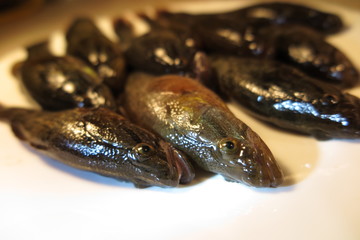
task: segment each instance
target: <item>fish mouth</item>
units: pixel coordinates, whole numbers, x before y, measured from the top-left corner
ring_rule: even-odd
[[[168,160],[170,172],[170,179],[175,178],[176,180],[176,185],[181,184],[188,184],[194,179],[195,175],[194,171],[193,166],[189,163],[188,158],[185,154],[180,151],[176,149],[170,144],[164,141],[160,141],[160,145],[165,151],[167,160]]]
[[[282,171],[269,148],[257,134],[250,129],[247,130],[247,135],[253,144],[255,150],[252,159],[257,165],[255,169],[254,177],[246,179],[249,184],[256,187],[269,187],[273,188],[277,187],[282,184],[284,180],[284,176]]]
[[[262,158],[261,165],[261,172],[262,177],[259,182],[260,183],[260,187],[269,187],[273,188],[277,187],[283,183],[284,179],[283,173],[274,158],[270,158],[263,160]]]

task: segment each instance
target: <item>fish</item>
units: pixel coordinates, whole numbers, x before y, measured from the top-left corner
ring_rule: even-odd
[[[340,16],[336,14],[320,10],[316,8],[300,4],[280,2],[270,2],[268,3],[262,3],[246,6],[235,10],[216,13],[195,14],[191,14],[180,12],[171,12],[164,10],[159,10],[156,17],[158,21],[183,23],[188,25],[200,20],[206,19],[214,21],[221,19],[222,20],[229,20],[236,24],[241,24],[241,22],[252,20],[258,20],[265,21],[272,25],[300,25],[318,32],[324,35],[328,35],[340,32],[344,29],[344,23]]]
[[[289,65],[272,60],[265,59],[247,58],[225,55],[211,55],[210,61],[215,74],[215,78],[220,90],[222,94],[238,103],[251,114],[264,121],[283,129],[292,131],[312,136],[319,140],[338,139],[360,139],[360,99],[356,96],[344,93],[338,88],[330,84],[325,83],[317,79],[310,77],[299,70]]]
[[[120,44],[112,41],[104,35],[96,25],[92,19],[83,17],[85,18],[78,18],[73,21],[68,28],[65,34],[67,43],[66,51],[68,55],[71,55],[81,59],[94,69],[107,86],[111,89],[114,94],[120,92],[123,87],[126,76],[126,64]]]
[[[273,50],[272,58],[274,59],[294,66],[311,76],[324,81],[335,85],[340,88],[344,89],[353,87],[359,84],[360,79],[358,70],[352,62],[342,51],[332,44],[329,43],[322,35],[315,31],[301,26],[290,26],[286,25],[279,27],[271,27],[264,29],[260,35],[267,39],[268,44],[273,47],[272,52]]]
[[[39,152],[72,167],[92,172],[116,179],[132,182],[137,187],[157,186],[162,187],[175,187],[182,183],[189,183],[194,177],[193,167],[188,163],[185,155],[158,136],[132,123],[121,115],[106,108],[76,108],[54,112],[19,108],[10,108],[0,105],[0,120],[9,122],[16,137],[24,142]]]
[[[254,20],[250,19],[245,21],[232,21],[227,19],[211,18],[204,17],[198,19],[193,25],[193,31],[197,33],[198,39],[202,40],[202,44],[204,52],[209,53],[217,53],[239,55],[239,56],[250,57],[269,58],[273,56],[274,48],[268,40],[267,35],[264,35],[262,29],[270,27],[268,22],[260,20]],[[211,25],[206,23],[211,22]]]
[[[225,13],[191,15],[193,14],[162,12],[158,12],[158,25],[167,26],[177,25],[189,26],[196,33],[199,43],[200,51],[202,50],[206,53],[229,54],[244,57],[252,57],[274,59],[294,66],[305,72],[311,76],[333,84],[344,89],[353,87],[359,84],[360,79],[358,70],[349,58],[338,48],[327,41],[326,36],[322,32],[312,28],[312,21],[316,21],[311,17],[317,14],[316,10],[310,10],[305,7],[289,4],[262,4]],[[283,22],[278,23],[277,20],[268,19],[260,16],[253,16],[252,12],[262,10],[271,11],[267,7],[274,8],[274,18],[279,17]],[[323,26],[326,26],[327,19],[325,16]],[[301,20],[308,24],[302,24]],[[330,20],[332,15],[328,15]]]
[[[222,175],[226,180],[236,182],[255,187],[278,187],[283,181],[283,173],[270,150],[261,138],[251,128],[236,117],[216,94],[194,79],[177,75],[170,75],[154,76],[144,73],[138,72],[130,75],[125,86],[122,105],[131,120],[135,123],[158,134],[175,147],[183,152],[194,162],[204,170]]]
[[[330,12],[322,11],[316,8],[309,6],[300,4],[283,2],[270,2],[266,3],[261,3],[252,5],[232,11],[219,14],[219,18],[232,19],[239,21],[242,19],[259,19],[266,20],[275,25],[298,25],[310,28],[322,34],[327,35],[337,33],[344,29],[344,24],[340,16]]]
[[[92,68],[79,59],[67,55],[63,56],[55,56],[51,54],[48,48],[48,42],[44,41],[27,47],[28,56],[25,61],[15,64],[13,68],[14,75],[19,78],[22,84],[31,97],[45,110],[62,110],[77,107],[106,107],[115,110],[116,106],[115,99],[111,91],[106,85],[102,84],[102,80]]]
[[[200,42],[192,32],[187,30],[189,28],[175,27],[162,27],[151,22],[149,31],[137,37],[133,32],[133,26],[125,20],[121,19],[117,19],[114,23],[114,29],[120,39],[124,39],[126,48],[124,51],[126,60],[132,70],[142,71],[157,75],[168,74],[175,74],[184,75],[200,79],[205,78],[209,75],[206,54],[199,50],[199,46]],[[142,18],[148,21],[150,21],[143,14]]]

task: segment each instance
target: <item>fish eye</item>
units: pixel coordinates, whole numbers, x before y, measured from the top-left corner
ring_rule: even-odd
[[[133,148],[134,150],[138,155],[140,157],[143,159],[149,157],[154,154],[154,150],[153,146],[150,145],[145,143],[139,143]]]
[[[238,140],[234,138],[223,138],[225,139],[221,139],[218,144],[220,151],[226,154],[234,154],[238,152],[239,148]]]
[[[339,101],[339,97],[337,95],[331,94],[324,94],[322,98],[321,99],[321,103],[324,105],[337,104]]]

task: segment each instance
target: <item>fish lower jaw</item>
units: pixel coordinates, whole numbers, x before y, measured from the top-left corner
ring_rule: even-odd
[[[278,178],[268,179],[267,178],[261,179],[252,180],[251,177],[248,177],[236,178],[226,175],[222,175],[226,181],[230,182],[234,182],[243,184],[250,187],[261,188],[275,188],[282,184],[283,183],[283,179],[282,178]]]

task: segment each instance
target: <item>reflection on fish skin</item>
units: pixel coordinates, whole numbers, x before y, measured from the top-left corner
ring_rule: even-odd
[[[144,71],[153,74],[174,74],[185,75],[193,77],[201,77],[206,74],[207,69],[200,69],[199,66],[207,66],[201,63],[205,57],[198,58],[199,54],[199,41],[189,28],[176,27],[175,25],[164,27],[151,22],[151,30],[143,35],[137,36],[128,32],[132,30],[131,26],[122,19],[118,19],[114,24],[115,31],[119,37],[125,36],[126,39],[129,43],[127,48],[125,51],[126,60],[130,67],[139,71]],[[147,17],[146,20],[151,21]],[[132,38],[131,40],[127,38]]]
[[[321,11],[311,7],[292,3],[278,2],[272,2],[268,3],[261,3],[253,5],[233,11],[222,14],[219,14],[221,18],[238,20],[249,18],[266,20],[276,25],[293,24],[304,26],[308,28],[311,28],[323,34],[332,34],[341,31],[344,27],[342,20],[338,15],[332,13]]]
[[[160,23],[166,26],[177,25],[192,26],[206,52],[211,53],[230,54],[245,57],[265,57],[294,65],[311,76],[315,77],[334,84],[342,88],[352,87],[359,83],[359,73],[347,56],[334,46],[325,41],[325,33],[331,33],[339,31],[343,26],[341,19],[334,14],[326,13],[304,6],[288,3],[263,3],[243,8],[230,12],[211,14],[201,14],[195,15],[183,13],[159,12],[157,18]]]
[[[104,35],[91,19],[87,18],[78,18],[73,21],[67,30],[66,34],[67,46],[67,54],[77,57],[81,59],[92,67],[103,80],[106,85],[108,85],[114,94],[119,92],[123,87],[125,79],[126,66],[124,57],[120,45],[113,42]]]
[[[301,26],[285,26],[281,27],[272,27],[265,29],[262,35],[270,42],[274,49],[274,59],[295,66],[310,76],[314,77],[342,88],[349,88],[359,84],[360,79],[358,71],[354,65],[347,56],[334,46],[327,42],[324,37],[316,32]]]
[[[155,77],[141,73],[134,73],[129,77],[125,89],[125,108],[129,114],[131,120],[146,128],[153,130],[166,140],[185,153],[201,167],[206,170],[223,175],[225,179],[257,187],[276,187],[283,182],[283,175],[272,154],[260,137],[241,121],[233,115],[222,100],[212,92],[199,83],[191,79],[175,75],[165,75],[161,77]]]
[[[212,65],[216,72],[218,83],[223,94],[234,99],[256,116],[281,128],[295,131],[311,135],[319,139],[342,138],[347,139],[360,138],[360,99],[355,96],[341,92],[338,88],[309,77],[295,68],[275,61],[234,57],[217,55],[211,57]]]
[[[6,108],[0,107],[0,119],[9,121],[16,136],[38,150],[49,156],[73,167],[97,173],[102,175],[132,182],[139,187],[153,186],[168,187],[176,187],[180,182],[189,183],[194,177],[193,171],[184,158],[170,145],[154,134],[131,123],[122,116],[104,108],[76,108],[68,110],[53,112],[46,112],[16,108]]]
[[[49,52],[47,42],[41,42],[41,43],[28,47],[28,58],[17,67],[17,75],[21,80],[26,89],[33,98],[40,104],[43,109],[50,110],[60,110],[78,107],[106,107],[112,109],[116,108],[115,100],[109,88],[103,84],[97,73],[80,60],[70,56],[64,56],[62,57],[54,56]]]
[[[234,21],[227,19],[220,19],[216,18],[212,20],[202,17],[194,23],[194,28],[199,37],[203,42],[202,43],[206,52],[215,53],[232,54],[247,57],[271,57],[273,52],[272,46],[268,42],[267,37],[264,37],[261,33],[261,29],[269,27],[269,23],[267,21],[257,20]],[[211,20],[211,25],[207,24]]]

